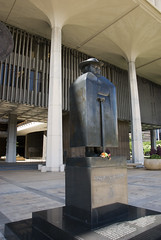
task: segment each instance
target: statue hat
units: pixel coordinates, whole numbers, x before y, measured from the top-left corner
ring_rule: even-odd
[[[80,63],[79,64],[79,68],[81,69],[86,66],[92,64],[102,66],[103,64],[104,63],[95,58],[90,58]]]

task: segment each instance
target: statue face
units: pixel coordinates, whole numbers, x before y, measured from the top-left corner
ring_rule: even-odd
[[[91,72],[96,75],[98,74],[99,76],[101,73],[101,69],[99,65],[91,64],[89,65],[88,65],[83,68],[82,67],[82,71],[83,73],[90,72]]]
[[[90,72],[93,72],[91,73],[98,75],[96,74],[101,74],[101,69],[99,65],[90,64],[92,65],[89,66]]]

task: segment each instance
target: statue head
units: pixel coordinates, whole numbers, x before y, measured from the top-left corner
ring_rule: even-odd
[[[80,63],[79,66],[80,70],[84,73],[89,72],[91,72],[96,75],[99,74],[101,74],[101,67],[103,64],[103,63],[99,61],[95,58],[90,58]]]

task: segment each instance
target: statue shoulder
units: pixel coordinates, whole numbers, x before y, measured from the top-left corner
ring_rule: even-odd
[[[97,76],[90,72],[86,72],[88,73],[85,73],[78,77],[74,83],[79,84],[79,83],[84,81],[89,80],[97,81]]]
[[[103,76],[100,76],[99,79],[99,81],[105,84],[106,84],[111,87],[115,87],[113,83],[107,78]]]

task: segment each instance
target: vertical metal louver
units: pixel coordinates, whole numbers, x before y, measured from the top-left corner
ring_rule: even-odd
[[[48,97],[49,75],[49,68],[50,46],[50,40],[45,39],[28,33],[20,29],[11,26],[7,26],[12,34],[14,41],[14,48],[12,53],[8,56],[6,60],[0,63],[0,99],[8,101],[14,103],[20,103],[32,105],[42,107],[47,107]]]
[[[12,34],[14,41],[14,48],[12,53],[8,56],[6,60],[0,62],[0,100],[18,104],[24,104],[47,108],[48,106],[49,79],[50,59],[50,40],[34,35],[12,26],[7,26]],[[140,103],[142,121],[145,123],[160,123],[161,119],[160,103],[160,95],[161,87],[145,79],[138,77],[138,83]],[[77,78],[81,73],[78,67],[80,62],[89,58],[89,56],[74,49],[62,46],[62,109],[64,112],[69,111],[69,90],[70,86]],[[130,110],[131,112],[128,82],[128,76],[127,71],[118,68],[105,62],[104,66],[102,68],[102,75],[109,79],[116,86],[118,117],[121,120],[125,120],[130,121]]]

